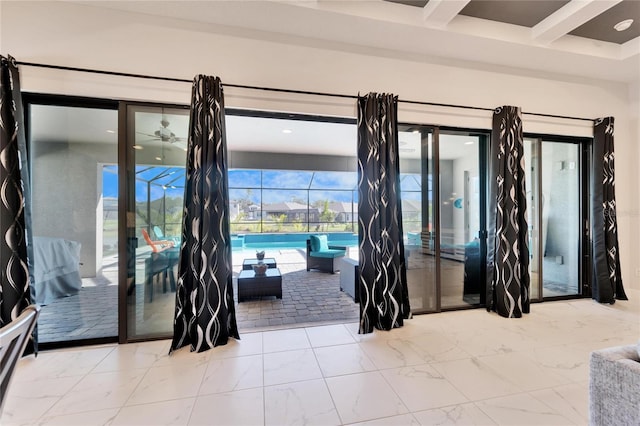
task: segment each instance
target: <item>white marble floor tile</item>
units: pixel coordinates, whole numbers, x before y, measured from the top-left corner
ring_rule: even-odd
[[[262,388],[253,388],[234,392],[199,396],[196,400],[189,422],[189,426],[198,425],[209,426],[213,425],[236,426],[252,426],[264,424],[264,401]]]
[[[444,361],[468,358],[472,356],[462,349],[455,340],[448,337],[446,333],[442,332],[429,332],[414,336],[411,340],[412,344],[416,346],[421,353],[428,355],[430,362],[437,361]]]
[[[68,392],[47,412],[47,416],[56,416],[87,411],[92,411],[122,407],[147,372],[147,368],[115,372],[99,373],[92,373],[87,375],[81,380]]]
[[[345,423],[360,422],[407,413],[409,411],[379,372],[368,372],[329,378],[325,379],[341,419]]]
[[[168,356],[169,340],[121,345],[107,345],[41,352],[38,357],[28,356],[20,360],[0,422],[4,425],[65,424],[97,425],[216,424],[350,424],[409,425],[418,424],[536,424],[586,424],[588,420],[588,355],[595,349],[637,343],[640,332],[640,291],[635,291],[630,302],[602,305],[589,300],[556,301],[533,305],[531,314],[519,319],[506,319],[482,310],[475,310],[416,316],[402,328],[359,335],[357,323],[258,333],[244,333],[241,340],[230,339],[228,344],[202,353],[192,353],[187,346]]]
[[[98,372],[105,372],[145,368],[149,368],[159,361],[159,359],[168,354],[171,342],[167,340],[155,341],[122,345],[116,346],[92,371],[93,373]]]
[[[419,411],[444,406],[465,403],[469,400],[431,366],[427,364],[421,365],[381,371],[387,381],[410,411]]]
[[[284,352],[268,353],[263,355],[264,371],[264,386],[321,378],[322,374],[314,353],[312,349],[304,349]]]
[[[240,340],[229,338],[227,345],[218,346],[206,352],[210,352],[210,359],[229,358],[242,356],[263,354],[263,338],[262,333],[258,332],[252,333],[244,333],[240,335]]]
[[[508,425],[517,426],[522,425],[541,426],[561,425],[565,426],[573,423],[571,421],[554,410],[526,393],[480,401],[475,404],[499,425]]]
[[[161,355],[151,367],[174,366],[181,366],[188,365],[192,367],[209,364],[208,363],[211,358],[215,348],[199,353],[195,352],[191,352],[189,344],[174,351],[170,354],[167,352]]]
[[[355,344],[349,344],[336,346],[315,348],[314,351],[321,370],[324,377],[328,377],[369,371],[373,371],[377,369],[373,363],[359,345]]]
[[[59,378],[28,381],[12,381],[9,394],[6,399],[0,424],[32,424],[46,412],[82,379],[82,376],[72,376]]]
[[[488,366],[498,375],[514,384],[522,391],[528,391],[552,387],[570,383],[571,380],[557,373],[555,369],[546,366],[542,364],[535,358],[524,352],[513,352],[509,353],[480,357],[478,358],[483,364]]]
[[[339,324],[337,325],[333,325],[313,327],[308,327],[305,329],[312,347],[316,348],[317,347],[338,345],[355,343],[355,340],[351,334],[344,325]]]
[[[470,400],[474,401],[506,395],[519,392],[519,388],[499,375],[485,364],[476,358],[467,359],[434,363],[431,365]]]
[[[311,346],[306,332],[304,328],[298,328],[296,329],[291,329],[263,332],[263,353],[267,353],[311,348]]]
[[[589,374],[589,349],[585,348],[583,343],[574,343],[572,344],[536,348],[530,353],[530,357],[536,360],[536,362],[551,371],[574,382],[583,381],[587,379]]]
[[[404,414],[402,415],[393,416],[372,420],[363,422],[353,423],[349,426],[420,426],[420,424],[412,414]]]
[[[365,341],[363,340],[358,343],[373,362],[378,369],[394,368],[406,366],[424,364],[433,360],[430,355],[420,350],[419,346],[407,339],[374,339]]]
[[[466,352],[473,356],[482,356],[513,352],[532,350],[536,345],[535,339],[528,335],[524,328],[516,327],[504,327],[498,324],[487,328],[469,327],[463,331],[459,331],[448,336],[446,336],[455,341],[457,346]],[[499,320],[508,324],[509,321],[520,321],[523,319],[510,319],[499,317]]]
[[[497,424],[473,403],[468,403],[424,411],[413,413],[415,417],[419,421],[421,425],[427,426],[446,425],[475,426],[486,426],[495,425]]]
[[[316,380],[297,382],[265,387],[264,391],[265,405],[265,425],[341,425],[340,420],[324,380]]]
[[[207,366],[206,364],[199,364],[192,366],[186,362],[181,365],[175,365],[150,368],[144,377],[126,403],[127,406],[141,404],[150,403],[182,398],[192,397],[196,396],[200,388]]]
[[[589,414],[589,405],[588,380],[581,383],[574,383],[557,387],[530,392],[531,395],[571,421],[576,424],[588,424]]]
[[[212,359],[209,363],[199,391],[200,395],[215,393],[227,392],[263,386],[263,364],[262,355],[249,356],[232,358]]]
[[[143,425],[166,426],[187,426],[195,402],[195,398],[187,398],[160,402],[158,403],[144,404],[122,408],[110,424],[108,426],[126,426]]]
[[[26,381],[75,376],[83,376],[91,371],[115,349],[116,345],[94,347],[87,349],[80,349],[80,348],[50,352],[42,352],[36,357],[30,355],[21,359],[14,375],[14,381]]]
[[[109,425],[112,420],[117,414],[119,409],[106,409],[104,410],[92,411],[56,416],[48,416],[43,418],[35,424],[39,425],[56,426],[102,426]]]

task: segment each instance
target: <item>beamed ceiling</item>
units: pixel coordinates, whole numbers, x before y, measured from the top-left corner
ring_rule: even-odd
[[[568,78],[582,77],[629,83],[640,81],[640,0],[283,0],[166,0],[162,1],[70,0],[69,2],[91,7],[115,9],[139,18],[141,23],[154,19],[162,19],[163,25],[189,26],[199,30],[250,38],[359,53],[483,69],[508,69],[512,72],[539,73],[546,78]],[[635,20],[626,31],[616,31],[613,26],[626,18]]]
[[[450,18],[460,15],[492,21],[532,28],[545,23],[562,18],[574,21],[573,28],[564,33],[600,41],[622,44],[632,40],[640,36],[640,0],[611,1],[605,0],[598,0],[598,2],[561,0],[463,0],[459,1],[425,0],[383,0],[389,2],[413,7],[416,14],[430,13],[444,7],[442,4],[458,4],[459,11]],[[615,31],[614,25],[626,19],[634,19],[634,24],[626,31]],[[596,3],[591,6],[591,11],[588,10],[590,3]]]

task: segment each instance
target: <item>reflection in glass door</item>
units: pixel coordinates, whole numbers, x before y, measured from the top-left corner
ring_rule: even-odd
[[[127,203],[127,255],[128,259],[127,284],[127,339],[171,335],[175,303],[175,294],[181,233],[188,125],[189,118],[187,109],[127,105],[127,151],[130,157],[127,169],[128,196]]]
[[[436,250],[434,242],[435,219],[433,178],[435,171],[433,157],[433,134],[429,129],[419,128],[399,132],[399,142],[402,216],[405,250],[405,259],[407,270],[407,284],[412,312],[433,312],[437,310],[437,301]]]
[[[485,286],[482,278],[481,233],[481,209],[484,185],[481,185],[479,170],[480,170],[480,137],[466,134],[440,133],[438,146],[439,160],[440,194],[439,200],[440,218],[440,297],[441,309],[483,304]]]
[[[69,98],[56,98],[57,105],[49,105],[50,97],[40,104],[37,99],[30,103],[26,96],[29,127],[29,147],[31,163],[33,252],[35,300],[42,308],[38,323],[39,342],[46,345],[72,341],[94,341],[114,340],[118,334],[118,254],[117,211],[118,207],[117,142],[118,120],[117,103],[107,107]]]
[[[552,297],[581,294],[580,277],[581,229],[582,218],[581,199],[581,188],[580,145],[576,143],[559,142],[536,139],[525,139],[525,160],[530,166],[526,177],[530,204],[529,215],[531,266],[531,300]]]

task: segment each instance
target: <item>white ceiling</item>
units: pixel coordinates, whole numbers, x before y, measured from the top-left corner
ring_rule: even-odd
[[[531,28],[456,14],[468,0],[431,0],[424,9],[380,0],[236,1],[189,0],[143,1],[69,1],[91,7],[117,9],[142,18],[155,17],[165,25],[183,28],[191,24],[200,31],[208,31],[252,39],[268,40],[340,50],[482,69],[492,69],[520,74],[567,79],[584,78],[631,83],[640,81],[640,37],[620,45],[569,35],[571,31],[590,15],[578,11],[578,5],[605,11],[605,4],[614,6],[620,0],[573,0],[546,19],[544,37],[540,37],[541,26]],[[344,155],[352,155],[355,151],[355,126],[351,125],[227,116],[227,136],[230,150],[244,151]],[[57,140],[115,142],[115,135],[106,131],[114,128],[117,114],[101,116],[96,110],[81,113],[61,110],[54,114],[49,109],[46,117],[41,117],[42,127],[32,129],[35,140]],[[150,114],[138,120],[136,132],[152,134],[160,128],[160,114]],[[185,115],[169,117],[170,127],[177,137],[185,137],[189,115]],[[401,135],[403,156],[417,155],[418,150],[405,145],[420,143]],[[83,19],[80,10],[75,19]],[[454,154],[443,151],[445,157]],[[284,135],[284,129],[293,131]]]
[[[632,82],[640,80],[640,36],[621,45],[568,34],[594,17],[617,5],[622,0],[573,0],[532,28],[457,14],[469,0],[431,0],[423,9],[380,0],[232,1],[217,0],[185,1],[86,1],[73,1],[95,7],[116,9],[160,17],[169,25],[183,26],[188,21],[209,31],[256,39],[283,41],[293,44],[321,46],[384,56],[400,56],[421,61],[462,64],[471,67],[499,66],[515,72],[536,72],[623,82]],[[640,25],[638,16],[634,25]]]

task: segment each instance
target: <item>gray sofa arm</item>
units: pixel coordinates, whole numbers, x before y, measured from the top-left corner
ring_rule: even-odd
[[[604,349],[592,352],[590,358],[589,399],[590,425],[599,426],[640,425],[640,360],[637,345],[630,345]]]

